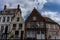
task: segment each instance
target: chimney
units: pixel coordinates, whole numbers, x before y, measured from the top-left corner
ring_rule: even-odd
[[[20,11],[21,14],[20,4],[19,6],[19,3],[17,7],[18,11]]]
[[[19,9],[20,5],[18,4],[17,8],[19,11],[20,7]]]
[[[5,4],[4,6],[4,10],[6,10],[7,6]]]

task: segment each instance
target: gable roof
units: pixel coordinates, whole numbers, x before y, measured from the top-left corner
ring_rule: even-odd
[[[46,23],[50,23],[59,24],[57,23],[53,20],[47,17],[44,17],[34,8],[30,15],[27,17],[26,22],[33,13],[34,15],[37,14],[42,17],[43,21],[44,19]]]
[[[29,20],[30,18],[34,16],[38,17],[38,20],[41,20],[42,17],[43,20],[43,18],[39,12],[38,12],[36,8],[34,8],[32,12],[30,14],[26,19],[25,21]]]

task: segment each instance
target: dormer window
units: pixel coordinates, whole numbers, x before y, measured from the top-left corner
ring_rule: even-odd
[[[33,20],[36,20],[36,16],[35,17],[34,15]]]

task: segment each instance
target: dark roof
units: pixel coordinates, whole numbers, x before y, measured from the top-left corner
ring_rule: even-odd
[[[30,18],[28,17],[31,16],[32,13],[34,15],[37,14],[41,16],[43,20],[45,20],[46,23],[52,23],[57,24],[55,21],[48,17],[44,17],[38,12],[36,8],[34,8],[32,12],[30,14],[27,18],[26,20]]]
[[[31,18],[32,18],[33,16],[36,16],[38,19],[36,21],[43,21],[44,19],[43,19],[42,15],[37,10],[35,7],[26,19],[25,21],[30,20],[30,21],[34,21]],[[42,19],[41,18],[42,18]],[[30,19],[31,19],[31,20]]]

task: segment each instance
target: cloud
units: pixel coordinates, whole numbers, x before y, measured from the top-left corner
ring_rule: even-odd
[[[0,9],[3,9],[4,5],[6,4],[8,8],[16,8],[19,3],[20,5],[20,7],[22,11],[22,15],[23,17],[31,12],[35,6],[38,10],[38,11],[42,10],[45,4],[48,3],[52,3],[60,5],[60,0],[0,0]],[[54,20],[60,24],[60,20],[59,17],[60,19],[60,14],[57,12],[47,11],[43,10],[45,11],[41,13],[43,14],[41,15],[49,17]]]
[[[2,7],[2,10],[5,4],[6,4],[8,8],[16,8],[19,3],[21,7],[20,7],[22,11],[22,16],[24,16],[28,13],[27,12],[32,10],[34,6],[35,7],[37,8],[37,7],[41,10],[46,2],[48,1],[45,0],[0,0],[0,8],[1,6],[0,10]],[[39,6],[38,4],[39,2]]]
[[[53,3],[60,5],[60,0],[47,0],[48,2]]]
[[[60,14],[57,12],[48,11],[44,11],[43,13],[42,11],[42,15],[50,18],[56,22],[60,24]]]

